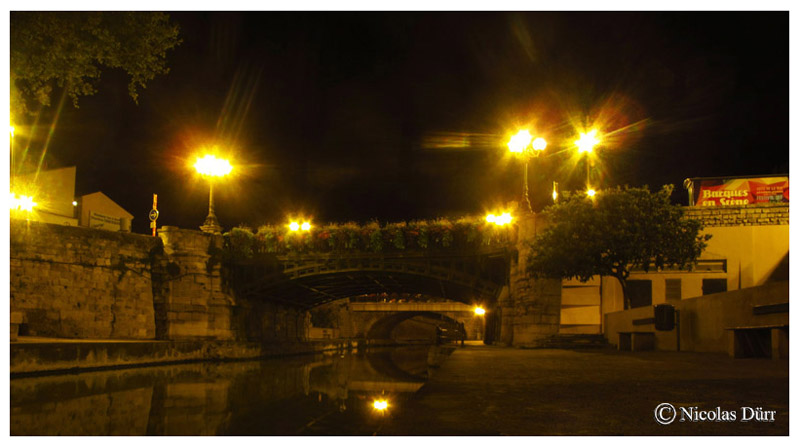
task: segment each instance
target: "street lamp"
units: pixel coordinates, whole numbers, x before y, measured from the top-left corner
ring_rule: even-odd
[[[194,167],[199,174],[208,180],[209,184],[209,213],[204,223],[200,228],[203,232],[215,234],[221,234],[222,229],[216,217],[213,193],[213,185],[216,178],[221,178],[230,173],[233,168],[229,161],[224,159],[219,159],[212,155],[206,155],[202,158],[197,158]]]
[[[528,164],[531,158],[539,156],[542,151],[546,148],[547,143],[544,138],[538,137],[534,139],[528,130],[521,130],[516,135],[512,136],[508,144],[510,152],[521,155],[524,159],[524,165],[523,186],[524,198],[529,212],[533,211],[529,200],[528,187]]]
[[[287,225],[290,231],[294,232],[301,231],[301,230],[306,232],[310,231],[311,227],[311,226],[310,222],[306,221],[305,221],[301,224],[296,221],[292,221]]]
[[[592,156],[594,148],[600,141],[597,130],[593,129],[587,132],[581,132],[578,139],[574,142],[577,147],[579,154],[585,154],[586,162],[586,182],[588,190],[593,192],[589,196],[594,197],[594,192],[590,187],[590,157]]]

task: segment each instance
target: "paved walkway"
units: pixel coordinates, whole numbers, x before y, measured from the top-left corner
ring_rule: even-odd
[[[723,354],[660,352],[623,353],[611,350],[579,351],[555,350],[528,350],[472,345],[455,351],[407,406],[389,417],[379,433],[386,435],[770,435],[789,435],[789,369],[787,360],[775,361],[767,359],[732,359]],[[670,403],[677,408],[696,406],[698,410],[736,410],[736,422],[674,422],[669,425],[659,425],[654,419],[654,409],[661,403]],[[740,422],[742,406],[775,410],[775,422]]]

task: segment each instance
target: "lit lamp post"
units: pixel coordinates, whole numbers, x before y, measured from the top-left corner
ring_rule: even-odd
[[[222,228],[219,223],[216,216],[213,192],[213,186],[215,179],[223,177],[231,172],[232,166],[228,160],[218,159],[211,155],[206,155],[202,158],[198,158],[194,166],[197,172],[207,179],[209,183],[209,213],[204,223],[200,228],[203,232],[215,234],[221,234]]]
[[[528,187],[528,164],[531,158],[537,157],[546,148],[547,144],[546,139],[539,137],[534,139],[527,130],[521,130],[509,140],[508,145],[510,152],[521,155],[524,159],[523,190],[524,199],[527,205],[528,211],[532,213],[532,208],[529,200]]]
[[[585,154],[586,168],[586,178],[587,196],[593,198],[596,193],[594,189],[592,189],[590,179],[590,159],[593,153],[594,147],[601,142],[600,141],[597,135],[597,130],[592,129],[588,132],[580,133],[579,139],[575,140],[575,145],[577,146],[579,154]]]

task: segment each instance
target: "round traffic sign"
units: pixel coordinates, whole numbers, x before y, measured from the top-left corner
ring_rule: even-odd
[[[154,209],[152,209],[149,214],[149,219],[152,221],[156,221],[157,217],[158,219],[159,214],[158,210]]]

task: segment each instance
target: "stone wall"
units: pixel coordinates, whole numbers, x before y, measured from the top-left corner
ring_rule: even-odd
[[[155,297],[156,318],[159,323],[159,335],[171,340],[199,338],[221,340],[235,339],[234,329],[231,323],[231,317],[234,300],[233,295],[223,290],[220,268],[222,248],[222,237],[193,230],[185,230],[174,227],[166,226],[161,228],[159,236],[163,243],[166,260],[153,274],[164,278],[154,286],[161,286]]]
[[[508,346],[533,347],[538,346],[548,338],[558,333],[560,325],[561,299],[561,279],[534,279],[527,274],[525,262],[530,252],[528,244],[534,237],[544,224],[536,215],[530,215],[519,220],[518,253],[517,259],[511,259],[509,287],[499,296],[497,313],[500,320],[499,342]]]
[[[301,341],[307,339],[308,316],[305,311],[263,300],[251,302],[237,300],[231,288],[225,284],[221,273],[222,237],[194,231],[163,226],[158,238],[89,228],[11,220],[10,280],[12,325],[18,327],[19,335],[87,339],[231,340],[246,341]]]
[[[160,241],[146,236],[12,219],[10,227],[10,311],[21,317],[20,331],[22,335],[74,338],[131,339],[152,339],[156,336],[150,268],[154,250],[160,245]]]
[[[709,207],[708,206],[702,207],[698,206],[685,208],[687,217],[700,220],[708,227],[737,226],[768,225],[789,225],[789,204],[752,204],[754,205]]]
[[[781,281],[754,287],[703,296],[671,303],[680,313],[680,349],[684,351],[707,352],[726,352],[731,335],[729,328],[750,327],[760,327],[789,324],[789,312],[754,314],[753,306],[789,303],[789,281]],[[605,314],[604,335],[611,344],[619,345],[619,332],[653,332],[655,336],[655,349],[672,351],[677,349],[677,336],[676,329],[669,331],[656,331],[653,323],[634,325],[633,320],[653,318],[655,308],[648,306]]]

